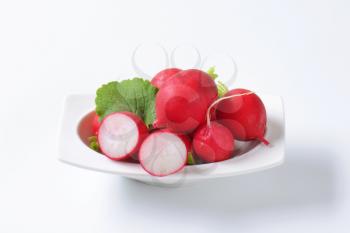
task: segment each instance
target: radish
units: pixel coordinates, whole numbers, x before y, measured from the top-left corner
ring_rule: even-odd
[[[98,134],[98,131],[100,126],[99,117],[94,111],[93,115],[94,114],[92,125],[92,130],[95,136],[96,135]]]
[[[154,127],[159,128],[168,128],[172,131],[178,133],[191,133],[200,125],[205,122],[205,114],[207,109],[210,105],[217,97],[217,89],[215,83],[209,75],[202,71],[194,69],[179,72],[171,77],[163,86],[157,94],[156,99],[156,114],[157,118],[154,123]]]
[[[118,112],[116,113],[112,113],[105,117],[101,123],[98,133],[98,142],[101,150],[104,155],[113,160],[126,160],[137,154],[141,144],[148,134],[148,130],[146,126],[143,122],[138,116],[133,113],[129,112]]]
[[[216,110],[216,117],[219,122],[228,128],[236,139],[239,140],[245,141],[257,139],[264,143],[266,145],[270,144],[264,137],[266,129],[266,123],[267,119],[266,115],[266,111],[263,103],[259,97],[251,91],[243,89],[234,89],[225,94],[225,96],[218,103]]]
[[[171,77],[167,83],[167,85],[177,84],[181,83],[182,84],[190,87],[195,91],[202,97],[204,98],[207,104],[207,108],[214,101],[216,100],[218,96],[218,92],[217,87],[214,81],[209,74],[200,70],[194,69],[188,69],[190,70],[185,70],[177,73]]]
[[[205,115],[207,107],[207,104],[205,100],[199,93],[189,86],[181,84],[174,84],[174,83],[166,85],[157,92],[155,107],[156,109],[156,119],[153,125],[156,128],[168,128],[170,131],[178,133],[189,133],[193,131],[201,124],[205,121]]]
[[[216,162],[226,160],[232,157],[235,146],[233,137],[229,129],[216,121],[212,121],[208,123],[210,124],[206,124],[197,129],[194,135],[193,140],[193,148],[196,155],[201,159],[207,162]]]
[[[176,68],[167,68],[169,69],[165,69],[156,74],[152,80],[151,79],[151,84],[159,89],[174,75],[183,70]]]
[[[139,153],[139,160],[141,165],[145,170],[145,171],[154,176],[158,176],[160,177],[169,175],[177,172],[181,170],[185,165],[187,161],[188,152],[188,148],[183,138],[178,135],[168,131],[159,130],[155,132],[148,136],[142,144]]]

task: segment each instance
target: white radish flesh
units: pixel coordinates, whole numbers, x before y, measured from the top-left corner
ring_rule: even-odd
[[[127,112],[121,112],[117,113],[113,113],[107,116],[102,122],[99,129],[98,136],[98,140],[102,153],[111,159],[115,160],[119,160],[127,158],[131,156],[137,152],[144,138],[148,135],[147,128],[141,120],[134,114]]]
[[[141,146],[139,153],[139,159],[142,166],[148,173],[154,176],[164,176],[172,174],[177,172],[181,170],[185,165],[187,161],[187,155],[188,153],[187,148],[183,140],[177,135],[173,133],[169,132],[157,131],[146,138],[146,139]]]

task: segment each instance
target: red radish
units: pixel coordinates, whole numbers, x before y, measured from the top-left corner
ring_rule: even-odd
[[[95,136],[96,134],[97,136],[98,132],[100,126],[99,117],[94,111],[94,116],[92,124],[92,129]]]
[[[116,113],[112,113],[105,117],[101,123],[98,134],[98,140],[100,148],[103,154],[109,158],[113,160],[121,160],[128,159],[135,155],[139,150],[140,146],[145,138],[148,136],[148,130],[146,126],[143,122],[138,116],[133,113],[129,112],[118,112]]]
[[[169,68],[161,71],[155,75],[151,82],[151,84],[160,89],[171,77],[181,71],[183,70],[176,68]]]
[[[185,165],[187,161],[188,149],[182,138],[177,135],[177,134],[166,131],[161,130],[155,132],[148,136],[142,144],[139,153],[139,160],[141,165],[145,170],[145,171],[154,176],[166,176],[177,172],[181,170]]]
[[[202,71],[194,69],[179,72],[171,77],[158,93],[156,99],[156,113],[157,119],[154,124],[154,127],[159,128],[168,128],[172,131],[178,133],[192,133],[198,126],[204,122],[206,110],[209,106],[217,97],[217,89],[215,83],[209,75]]]
[[[179,84],[180,83],[182,84],[190,87],[202,97],[204,98],[207,104],[208,108],[210,104],[217,99],[217,87],[215,83],[208,73],[195,69],[188,69],[190,70],[186,70],[179,72],[171,77],[171,78],[167,83],[167,85]]]
[[[222,101],[219,102],[216,109],[216,116],[218,121],[222,124],[229,128],[232,133],[237,140],[247,141],[257,139],[264,143],[264,144],[268,145],[269,143],[264,137],[266,129],[266,123],[267,119],[266,115],[266,111],[263,103],[259,97],[251,91],[243,89],[234,89],[225,94]]]
[[[209,125],[206,124],[197,129],[194,135],[193,142],[193,148],[196,155],[203,160],[207,162],[216,162],[226,160],[232,157],[235,146],[233,137],[229,129],[219,123],[215,121],[211,121]]]
[[[177,134],[177,136],[179,136],[181,140],[182,140],[185,145],[188,152],[190,152],[192,148],[191,141],[189,137],[190,136],[188,136],[184,134]]]
[[[205,121],[205,115],[207,107],[208,107],[206,102],[198,92],[193,89],[189,86],[180,84],[168,84],[158,91],[156,98],[156,114],[157,118],[154,124],[154,128],[169,128],[172,132],[181,133],[189,133],[193,131],[201,124]]]

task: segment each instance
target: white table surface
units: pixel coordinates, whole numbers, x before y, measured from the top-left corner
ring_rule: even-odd
[[[349,232],[350,196],[349,104],[350,68],[350,1],[185,1],[135,1],[93,0],[31,1],[12,1],[0,1],[0,179],[0,232],[13,233],[42,233],[180,232]],[[168,51],[182,44],[194,44],[203,56],[225,52],[231,54],[237,61],[239,73],[235,86],[245,87],[256,91],[284,96],[287,125],[287,159],[283,166],[263,172],[173,189],[152,187],[111,175],[76,168],[57,162],[56,142],[63,97],[69,93],[93,93],[100,84],[121,77],[131,77],[135,75],[131,62],[131,56],[137,44],[160,42]],[[148,46],[148,55],[139,57],[147,72],[152,73],[163,66],[159,51]],[[222,65],[219,58],[213,61],[218,68]],[[188,59],[181,60],[185,67]]]

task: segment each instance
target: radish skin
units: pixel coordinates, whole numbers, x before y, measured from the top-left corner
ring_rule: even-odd
[[[215,121],[211,121],[209,125],[204,125],[197,129],[194,135],[193,142],[193,149],[196,155],[203,160],[207,162],[217,162],[229,159],[233,156],[234,149],[235,147],[234,138],[231,133],[229,129]]]
[[[200,125],[205,121],[205,114],[207,109],[217,97],[217,88],[214,81],[212,79],[208,74],[200,70],[192,69],[179,72],[172,76],[156,95],[156,120],[154,123],[154,127],[159,128],[169,128],[172,132],[181,133],[191,133]]]
[[[133,113],[129,112],[118,112],[116,113],[112,113],[105,117],[101,123],[98,134],[98,140],[101,151],[104,155],[113,160],[126,160],[134,158],[138,151],[141,145],[144,140],[148,135],[148,130],[146,126],[143,122],[138,116]]]
[[[169,79],[171,79],[172,76],[178,73],[183,70],[176,68],[167,68],[169,69],[165,69],[156,74],[151,81],[151,84],[159,89],[164,85],[166,84]]]
[[[100,126],[99,117],[94,111],[94,115],[92,125],[92,130],[94,134],[94,135],[98,135],[98,131]]]
[[[171,131],[177,133],[191,133],[200,125],[205,121],[205,115],[207,107],[207,103],[205,101],[195,90],[190,87],[186,85],[180,84],[169,84],[160,89],[156,97],[156,120],[153,125],[156,128],[167,128]]]
[[[265,107],[263,103],[259,97],[251,91],[244,89],[235,89],[228,92],[222,99],[218,100],[216,111],[216,117],[219,122],[228,128],[237,140],[245,141],[254,140],[258,140],[267,145],[270,143],[264,137],[266,129],[266,124],[267,120]]]
[[[215,83],[209,74],[200,70],[196,69],[188,69],[190,70],[186,70],[176,73],[178,74],[173,75],[171,79],[167,82],[167,85],[172,85],[182,83],[180,84],[188,86],[190,87],[197,93],[202,97],[204,98],[208,108],[213,101],[215,101],[216,100],[218,96],[218,92],[217,87]]]

